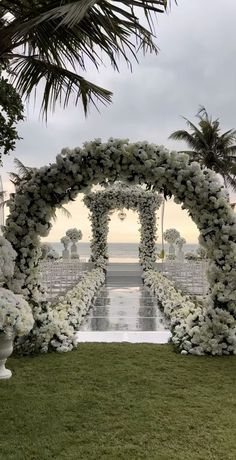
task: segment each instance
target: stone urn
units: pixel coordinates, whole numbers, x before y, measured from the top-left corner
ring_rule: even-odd
[[[7,360],[7,358],[12,354],[13,350],[13,337],[8,336],[4,333],[0,333],[0,379],[8,379],[12,376],[12,372],[4,366]]]

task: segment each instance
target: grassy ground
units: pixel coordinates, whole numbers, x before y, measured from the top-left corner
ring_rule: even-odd
[[[0,460],[61,460],[117,460],[236,460],[236,357],[225,357],[221,358],[180,356],[174,353],[169,345],[93,344],[82,344],[77,350],[67,354],[52,354],[23,358],[12,358],[7,361],[14,374],[11,380],[0,382]]]

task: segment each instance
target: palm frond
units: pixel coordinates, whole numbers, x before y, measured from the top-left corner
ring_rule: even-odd
[[[31,172],[32,168],[25,166],[18,158],[14,158],[14,163],[16,166],[19,172],[19,177],[23,177],[28,176],[29,173]]]
[[[188,145],[194,149],[198,150],[198,146],[195,137],[187,131],[185,130],[177,130],[170,135],[169,138],[170,139],[181,141],[185,141]]]
[[[72,217],[71,213],[63,206],[60,206],[59,209],[65,217],[69,219],[70,218]]]
[[[184,117],[183,118],[186,122],[187,125],[191,128],[193,133],[198,141],[198,144],[200,140],[200,144],[205,145],[203,146],[207,147],[207,143],[205,139],[203,134],[199,128],[198,130],[198,127],[188,119]]]
[[[124,59],[131,68],[133,58],[137,60],[138,51],[158,53],[158,48],[155,42],[154,18],[156,14],[164,13],[171,2],[167,0],[132,0],[128,1],[118,0],[50,0],[15,0],[11,1],[3,0],[4,10],[11,12],[11,20],[0,28],[0,58],[7,63],[9,71],[15,75],[15,82],[22,94],[28,96],[37,86],[39,81],[45,78],[46,82],[44,89],[42,106],[45,116],[49,108],[53,109],[57,101],[67,106],[68,99],[75,94],[75,103],[81,96],[85,113],[89,102],[94,103],[94,98],[103,103],[110,103],[112,93],[87,81],[77,74],[79,68],[85,70],[87,61],[92,62],[98,69],[102,63],[101,54],[108,56],[113,67],[118,70],[120,57]],[[143,12],[147,20],[147,26],[140,21],[138,11]],[[21,55],[17,55],[20,49]]]
[[[232,176],[231,174],[226,174],[224,177],[224,179],[227,185],[235,192],[236,192],[236,176]]]
[[[44,91],[41,108],[44,114],[46,115],[49,108],[54,110],[56,102],[59,101],[65,107],[68,105],[69,99],[73,93],[75,97],[75,103],[77,104],[81,96],[85,113],[87,113],[88,103],[91,102],[96,106],[95,98],[99,101],[105,104],[111,101],[111,92],[92,83],[77,74],[53,64],[41,60],[36,56],[27,56],[15,55],[14,71],[15,73],[14,81],[17,89],[20,93],[28,98],[34,89],[42,79],[45,83]]]
[[[5,191],[0,191],[0,208],[2,208],[7,204],[9,200],[6,200],[4,199],[5,195]]]

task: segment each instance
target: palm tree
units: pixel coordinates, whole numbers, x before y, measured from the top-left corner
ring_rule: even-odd
[[[128,1],[118,0],[111,1],[103,0],[1,0],[0,7],[0,69],[6,69],[11,76],[11,81],[19,94],[28,98],[37,87],[40,82],[43,86],[42,107],[42,112],[46,117],[49,109],[54,109],[57,102],[66,107],[71,96],[76,105],[82,99],[83,109],[87,113],[89,101],[96,105],[97,100],[105,104],[110,102],[112,93],[108,90],[100,87],[84,78],[83,74],[90,62],[98,69],[103,63],[102,58],[107,55],[112,65],[118,71],[118,63],[120,56],[131,66],[132,57],[137,60],[137,52],[140,48],[144,52],[158,52],[157,46],[154,42],[154,14],[166,12],[169,0],[132,0]],[[142,25],[137,15],[139,11],[145,14],[147,26]]]
[[[236,161],[236,146],[234,143],[236,140],[236,130],[232,129],[222,133],[221,132],[219,119],[213,120],[204,107],[201,107],[196,116],[199,119],[198,126],[192,123],[191,121],[184,117],[187,124],[190,128],[190,133],[186,130],[179,130],[172,133],[169,138],[176,140],[185,141],[192,150],[179,151],[182,153],[189,153],[191,160],[199,161],[202,166],[211,169],[223,177],[225,187],[229,186],[236,190],[236,177],[235,173]]]

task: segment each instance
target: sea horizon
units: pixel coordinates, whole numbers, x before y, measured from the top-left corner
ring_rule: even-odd
[[[110,262],[138,262],[138,251],[139,243],[134,242],[130,243],[108,242],[108,250],[109,258]],[[78,242],[77,245],[78,253],[81,259],[87,261],[89,258],[91,253],[90,248],[90,242]],[[61,256],[63,248],[62,242],[44,242],[51,246]],[[196,244],[185,244],[183,248],[184,252],[195,252],[200,244],[194,243]],[[157,251],[160,252],[162,248],[161,244],[156,244]],[[168,251],[168,244],[165,244],[165,251]]]

